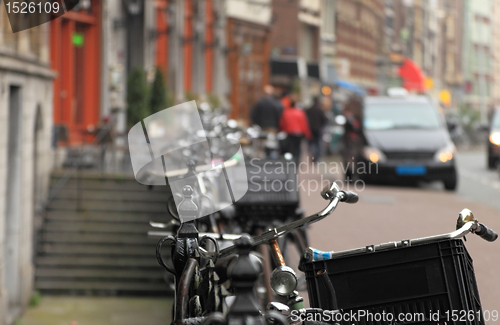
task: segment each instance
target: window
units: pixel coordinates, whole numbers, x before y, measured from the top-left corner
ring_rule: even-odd
[[[334,0],[323,0],[322,5],[321,13],[322,17],[322,32],[324,36],[331,38],[333,38],[335,34],[335,13]]]
[[[437,112],[433,106],[429,104],[419,103],[408,103],[402,102],[399,103],[370,104],[366,106],[365,111],[364,125],[367,130],[410,129],[435,129],[440,128],[441,124]]]
[[[302,23],[300,26],[300,51],[299,55],[307,61],[311,61],[315,60],[315,38],[316,36],[315,27],[307,24]]]

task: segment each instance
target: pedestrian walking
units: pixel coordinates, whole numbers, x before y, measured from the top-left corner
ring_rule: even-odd
[[[279,127],[279,123],[283,108],[279,100],[275,96],[274,91],[275,93],[274,87],[270,85],[265,85],[264,90],[265,96],[259,100],[255,105],[251,112],[251,118],[252,124],[257,125],[264,131],[270,133],[276,133]]]
[[[366,143],[362,130],[363,126],[362,99],[356,96],[351,98],[346,104],[344,110],[344,114],[346,121],[344,125],[343,146],[343,160],[347,173],[346,178],[352,180],[352,177],[357,177],[357,175],[351,175],[352,169],[348,166],[357,167],[356,155]]]
[[[301,149],[301,144],[304,137],[311,141],[312,137],[306,115],[303,111],[296,107],[295,102],[292,100],[289,107],[284,110],[280,120],[280,130],[284,131],[287,135],[284,147],[284,153],[291,153],[297,166],[300,161]]]
[[[328,120],[321,106],[320,99],[319,97],[316,97],[313,104],[306,112],[311,132],[312,138],[309,142],[309,152],[312,156],[312,162],[318,162],[320,158],[322,150],[322,142],[323,130]]]

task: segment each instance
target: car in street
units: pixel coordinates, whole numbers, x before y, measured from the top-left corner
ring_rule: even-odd
[[[353,177],[368,181],[403,181],[407,180],[442,181],[446,190],[455,190],[457,186],[457,171],[455,163],[455,157],[456,149],[450,137],[444,117],[429,97],[418,95],[409,95],[405,92],[396,92],[394,96],[368,96],[364,98],[362,110],[362,120],[361,137],[363,145],[357,146],[353,156],[354,168],[346,168]]]
[[[500,107],[494,110],[489,128],[489,135],[487,143],[488,158],[487,159],[487,165],[489,169],[493,169],[497,167],[497,166],[500,161]]]

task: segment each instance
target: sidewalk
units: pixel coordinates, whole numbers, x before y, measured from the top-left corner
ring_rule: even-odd
[[[43,297],[39,305],[35,307],[31,307],[26,310],[22,318],[16,321],[14,325],[131,325],[140,325],[144,324],[153,325],[163,325],[171,323],[171,307],[173,302],[171,298],[152,298],[108,297],[78,297],[50,296],[48,297]]]

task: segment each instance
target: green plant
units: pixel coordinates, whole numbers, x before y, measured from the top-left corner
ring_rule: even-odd
[[[175,105],[174,94],[172,90],[168,88],[168,86],[167,85],[166,91],[167,97],[166,95],[167,100],[166,104],[167,106],[165,107],[171,107]]]
[[[148,105],[148,93],[149,91],[145,73],[142,69],[138,68],[134,68],[130,73],[128,77],[127,90],[127,122],[130,127],[134,125],[149,115],[150,115],[150,111]]]
[[[154,80],[151,89],[151,95],[149,100],[149,104],[150,108],[152,114],[156,113],[168,107],[168,99],[167,92],[164,80],[164,76],[160,68],[157,67]]]
[[[189,101],[195,100],[197,101],[199,99],[198,96],[190,91],[186,91],[185,96],[186,100]]]
[[[38,291],[34,291],[31,296],[29,302],[29,306],[32,307],[38,306],[40,304],[42,297],[40,292]]]
[[[209,95],[208,93],[207,100],[208,102],[212,108],[219,108],[221,104],[219,97],[215,94],[210,93]]]

